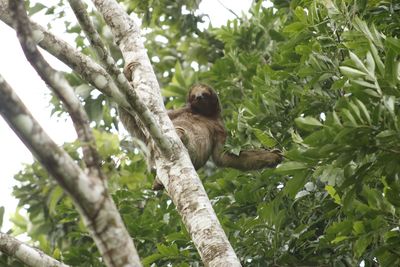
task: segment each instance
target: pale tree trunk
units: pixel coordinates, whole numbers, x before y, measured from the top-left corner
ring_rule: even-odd
[[[223,230],[214,212],[204,188],[192,164],[185,148],[177,135],[165,109],[157,80],[141,39],[140,30],[138,26],[114,0],[92,0],[102,14],[106,22],[110,26],[116,41],[122,52],[126,65],[132,65],[132,84],[140,98],[150,109],[159,125],[164,136],[172,145],[172,154],[168,157],[156,150],[154,154],[158,178],[163,184],[178,210],[205,265],[210,266],[240,266],[240,263]],[[153,141],[148,138],[148,142]]]
[[[164,107],[158,84],[142,42],[139,28],[120,6],[113,0],[102,1],[96,0],[95,4],[112,30],[116,41],[122,50],[125,62],[133,66],[132,73],[132,84],[135,90],[130,85],[126,86],[124,78],[113,70],[109,65],[105,64],[106,71],[91,59],[76,50],[38,25],[33,25],[36,35],[42,37],[37,40],[39,45],[63,61],[86,80],[113,100],[129,114],[134,122],[138,123],[141,127],[140,131],[146,135],[148,143],[152,143],[154,160],[157,170],[157,175],[165,187],[180,213],[204,264],[208,266],[240,266],[240,263],[229,242],[213,210],[207,195],[184,147],[177,135]],[[5,0],[0,0],[0,19],[10,25],[10,18]],[[94,37],[90,29],[83,27],[89,38]],[[73,0],[70,5],[79,4],[79,1]],[[103,63],[107,62],[107,58],[102,58]],[[87,23],[84,18],[79,22]],[[92,38],[94,42],[97,38]]]

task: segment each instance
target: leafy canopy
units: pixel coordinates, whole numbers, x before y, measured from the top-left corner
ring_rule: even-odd
[[[230,169],[217,169],[210,163],[200,173],[216,212],[235,250],[246,266],[356,266],[363,262],[367,266],[399,266],[400,222],[400,134],[399,115],[400,93],[400,4],[388,1],[292,1],[274,0],[274,7],[267,8],[264,1],[254,1],[248,14],[230,21],[220,28],[205,28],[199,24],[205,17],[196,12],[200,1],[122,1],[128,8],[141,16],[146,34],[146,45],[169,109],[183,104],[188,86],[197,81],[209,83],[219,92],[227,129],[230,135],[225,148],[236,154],[246,147],[277,147],[284,150],[286,159],[277,169],[246,173]],[[147,170],[143,156],[125,140],[119,140],[114,131],[118,127],[113,104],[87,86],[72,72],[67,76],[80,94],[91,119],[95,122],[97,143],[104,160],[103,169],[109,177],[114,199],[134,240],[145,265],[198,266],[200,260],[171,202],[165,194],[149,191],[153,177]],[[93,243],[83,226],[69,199],[35,162],[16,175],[19,185],[15,187],[14,194],[20,201],[20,207],[27,210],[29,216],[13,215],[14,233],[27,233],[38,246],[51,255],[75,266],[103,266]],[[67,32],[76,35],[76,44],[84,52],[92,55],[79,28],[67,21]],[[63,17],[57,8],[33,5],[31,11],[45,10],[51,16]],[[78,161],[77,144],[65,144],[68,150]],[[106,34],[112,52],[117,59],[122,57]],[[105,33],[103,21],[94,14],[100,32]],[[0,263],[19,265],[2,254]],[[54,111],[58,114],[64,112],[54,99]]]

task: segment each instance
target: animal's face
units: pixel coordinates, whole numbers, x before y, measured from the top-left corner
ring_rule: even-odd
[[[190,105],[192,112],[203,115],[208,117],[217,116],[220,114],[220,106],[217,94],[212,88],[206,85],[202,84],[197,84],[192,86],[189,92],[188,98],[188,102]]]

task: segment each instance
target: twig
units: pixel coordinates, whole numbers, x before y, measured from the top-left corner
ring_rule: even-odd
[[[220,5],[224,8],[230,12],[238,19],[240,19],[240,17],[231,9],[226,6],[219,0],[217,0]]]

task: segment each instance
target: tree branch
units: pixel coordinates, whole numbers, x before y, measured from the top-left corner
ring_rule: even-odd
[[[68,267],[68,265],[62,263],[51,257],[47,255],[43,252],[26,244],[23,243],[15,238],[4,233],[0,233],[0,250],[8,255],[16,258],[26,265],[34,267]]]
[[[157,170],[157,175],[164,185],[182,218],[201,257],[205,266],[240,266],[240,263],[227,238],[215,214],[202,184],[192,164],[185,148],[176,133],[172,123],[167,114],[164,106],[159,87],[145,48],[141,40],[140,29],[115,0],[92,0],[102,14],[106,22],[110,26],[116,41],[122,51],[126,64],[135,66],[132,70],[132,84],[140,98],[152,112],[161,128],[164,138],[168,139],[173,145],[173,153],[171,158],[166,158],[157,151],[153,151]]]
[[[32,27],[36,34],[38,43],[41,47],[62,61],[103,93],[108,96],[127,112],[132,116],[138,116],[144,123],[163,153],[168,157],[171,153],[171,149],[172,145],[165,140],[162,135],[157,124],[148,108],[140,100],[137,96],[134,90],[129,89],[120,83],[121,75],[116,75],[115,81],[120,84],[117,86],[114,82],[114,79],[100,66],[89,57],[84,55],[61,39],[55,36],[36,23],[31,22]],[[8,10],[7,0],[0,0],[0,19],[11,27],[13,27],[12,22]],[[119,86],[123,93],[119,91],[118,86]]]
[[[90,176],[81,170],[75,161],[62,149],[56,145],[35,120],[19,98],[0,74],[0,113],[13,130],[51,175],[63,188],[72,198],[77,209],[83,218],[84,222],[95,242],[104,260],[108,266],[116,267],[125,266],[141,266],[140,261],[132,240],[123,224],[121,217],[113,201],[106,188],[105,180]]]
[[[106,71],[89,57],[83,54],[63,40],[54,35],[35,22],[29,21],[35,34],[38,45],[63,62],[103,93],[111,98],[119,105],[127,109],[133,113],[133,109],[129,110],[130,106],[127,100],[120,92],[113,80]],[[9,26],[14,28],[10,14],[7,0],[0,0],[0,19]]]
[[[71,117],[83,150],[83,158],[86,165],[89,170],[94,176],[98,176],[104,179],[100,165],[100,157],[96,149],[95,141],[89,123],[88,117],[82,105],[63,75],[56,71],[48,64],[39,51],[33,38],[29,20],[26,13],[23,1],[19,0],[10,1],[10,8],[13,17],[18,38],[25,55],[28,60],[38,73],[41,78],[45,81],[64,105]]]
[[[141,120],[146,126],[151,135],[155,140],[159,148],[167,158],[171,155],[171,145],[168,139],[163,138],[160,128],[148,108],[141,102],[132,86],[118,68],[108,49],[106,47],[96,30],[85,8],[87,8],[83,2],[79,0],[68,0],[77,18],[89,41],[99,57],[103,65],[116,83],[119,89],[123,93],[134,110]]]

